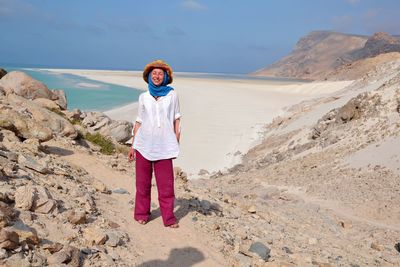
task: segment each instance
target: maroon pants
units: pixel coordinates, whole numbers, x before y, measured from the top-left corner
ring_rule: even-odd
[[[149,161],[141,155],[139,151],[136,151],[136,192],[135,203],[134,218],[137,220],[141,220],[148,221],[150,216],[151,192],[151,183],[153,168],[154,170],[158,192],[158,198],[162,217],[164,225],[168,226],[176,223],[176,218],[173,213],[175,196],[174,193],[174,179],[172,159],[159,160],[155,161]]]

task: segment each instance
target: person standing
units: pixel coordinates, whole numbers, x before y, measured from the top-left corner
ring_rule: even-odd
[[[172,160],[178,156],[179,152],[180,128],[180,120],[181,116],[178,96],[175,90],[167,84],[172,84],[173,78],[172,68],[165,62],[161,60],[156,60],[146,65],[143,72],[143,78],[148,85],[148,90],[140,95],[137,116],[133,130],[133,136],[132,145],[127,158],[132,162],[136,156],[135,171],[136,169],[136,190],[134,214],[134,219],[141,224],[146,224],[150,218],[151,190],[151,182],[153,170],[156,180],[159,204],[164,225],[168,227],[175,228],[180,227],[174,214],[174,203],[175,199],[174,188],[174,179],[173,164]]]

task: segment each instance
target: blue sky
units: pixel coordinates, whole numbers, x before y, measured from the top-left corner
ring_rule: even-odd
[[[400,1],[390,0],[375,1],[367,0],[282,0],[278,1],[256,0],[157,0],[150,1],[121,0],[0,0],[1,50],[0,63],[29,64],[53,67],[124,69],[140,70],[149,61],[160,58],[170,63],[176,71],[214,72],[225,73],[249,73],[274,62],[291,51],[298,39],[313,30],[331,30],[348,33],[368,35],[378,31],[384,31],[394,34],[399,34],[400,16]]]

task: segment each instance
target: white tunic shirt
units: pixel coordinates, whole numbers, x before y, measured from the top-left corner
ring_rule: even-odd
[[[180,111],[179,100],[177,94],[173,89],[165,96],[160,97],[156,100],[148,91],[141,94],[139,98],[138,114],[136,119],[141,125],[136,134],[134,139],[133,148],[137,150],[148,160],[152,161],[164,159],[176,158],[179,153],[179,146],[174,129],[174,121],[181,117]]]

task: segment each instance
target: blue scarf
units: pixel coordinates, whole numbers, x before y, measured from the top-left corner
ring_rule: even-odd
[[[150,94],[154,97],[164,96],[168,94],[173,88],[169,86],[167,86],[168,80],[169,82],[169,77],[166,71],[164,71],[164,79],[161,85],[158,86],[154,85],[154,84],[151,79],[151,71],[148,75],[148,87]]]

